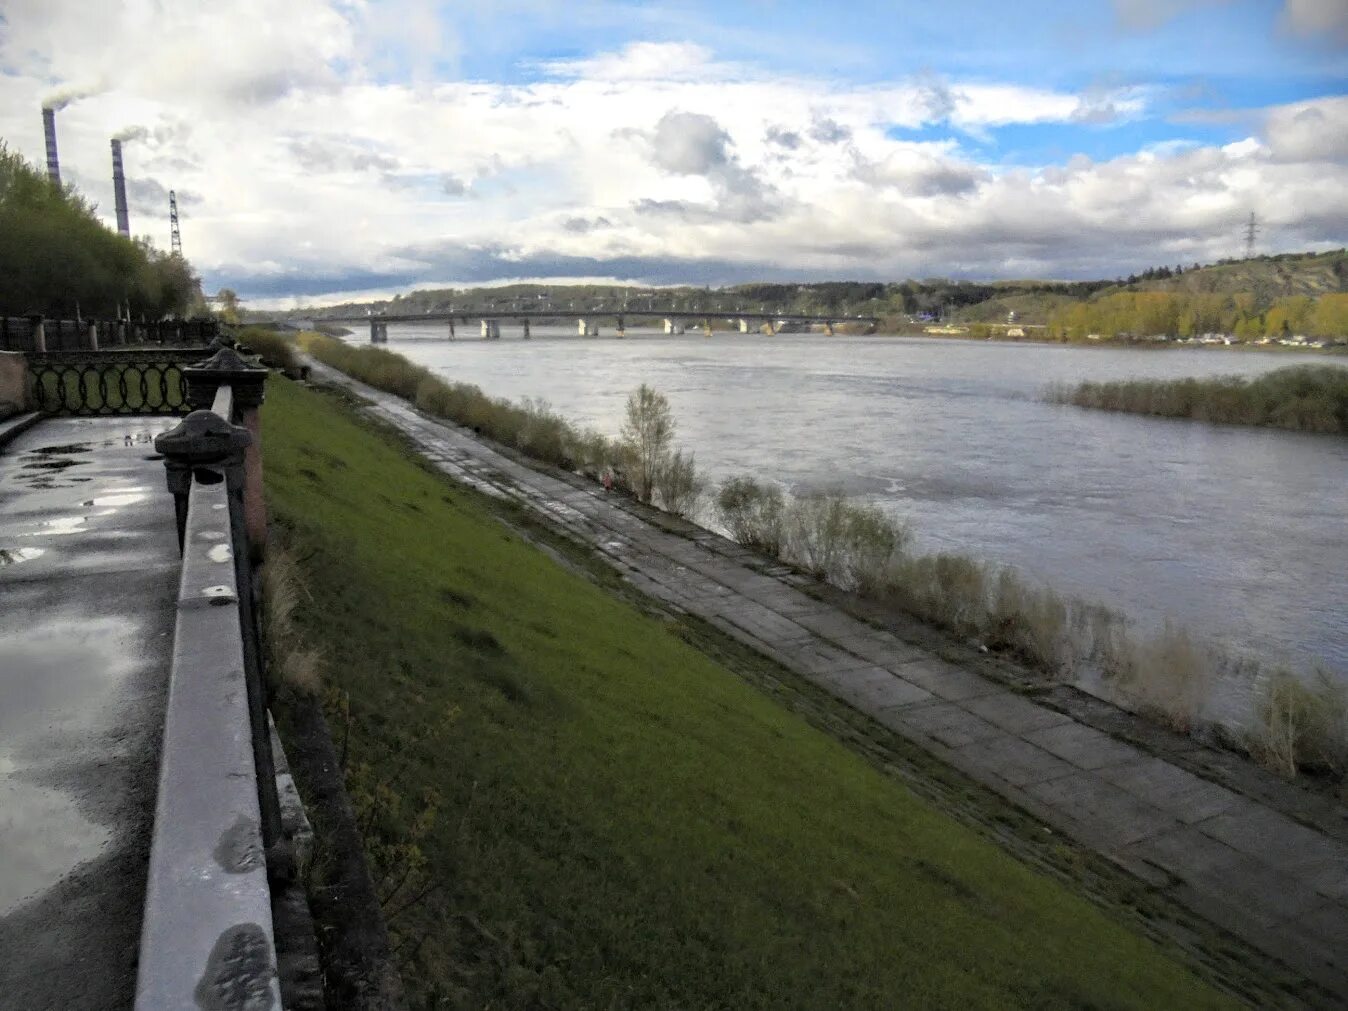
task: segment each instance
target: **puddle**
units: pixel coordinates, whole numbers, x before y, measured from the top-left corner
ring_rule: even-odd
[[[81,460],[58,459],[54,460],[41,460],[36,462],[21,464],[20,470],[58,471],[78,466],[87,465],[89,461]]]
[[[3,775],[5,762],[0,759],[0,810],[6,813],[0,824],[0,848],[6,856],[0,863],[0,918],[57,884],[78,866],[98,856],[113,836],[109,829],[89,821],[80,814],[72,798],[63,793],[16,780],[12,774]]]
[[[46,446],[29,451],[36,455],[65,455],[90,452],[93,450],[85,443],[74,443],[76,444]]]
[[[45,549],[37,548],[20,548],[18,549],[0,549],[0,568],[36,559],[45,553]]]
[[[85,516],[72,516],[68,517],[60,517],[43,521],[39,525],[42,529],[23,535],[28,537],[50,535],[57,536],[75,534],[85,532],[85,524],[89,517]]]
[[[227,562],[232,558],[232,554],[230,546],[222,543],[212,546],[207,552],[207,556],[210,561],[220,563]]]

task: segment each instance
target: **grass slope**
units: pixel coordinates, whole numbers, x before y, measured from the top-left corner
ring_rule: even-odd
[[[349,699],[349,768],[386,893],[402,874],[422,875],[436,891],[389,901],[406,984],[416,1005],[480,1007],[1206,1007],[1223,1002],[1176,961],[1063,887],[1034,873],[676,637],[667,626],[604,592],[504,527],[477,496],[428,471],[390,439],[357,423],[340,403],[284,382],[274,382],[267,403],[265,462],[271,509],[302,560],[310,594],[297,619],[328,652],[331,682]],[[418,839],[398,863],[397,839]]]

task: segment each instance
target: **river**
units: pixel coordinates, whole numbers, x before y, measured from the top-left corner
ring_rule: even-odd
[[[536,328],[530,342],[504,327],[500,341],[447,340],[445,325],[392,324],[387,347],[454,380],[475,383],[494,396],[545,398],[561,415],[616,435],[628,391],[645,381],[668,396],[678,422],[678,438],[713,480],[742,472],[780,481],[789,489],[840,488],[909,520],[919,549],[950,551],[1005,564],[1057,588],[1119,609],[1148,626],[1173,620],[1208,640],[1267,659],[1284,657],[1305,668],[1321,663],[1348,679],[1348,438],[1099,412],[1044,403],[1039,396],[1049,381],[1261,373],[1296,363],[1339,358],[1199,349],[1138,350],[875,336],[692,334],[677,337],[630,329],[627,340],[578,338],[572,328]]]

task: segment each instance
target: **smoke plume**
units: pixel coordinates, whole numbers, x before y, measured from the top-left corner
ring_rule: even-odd
[[[143,141],[149,138],[149,132],[144,126],[134,126],[124,128],[113,135],[113,139],[126,143],[130,143],[136,141]]]
[[[57,91],[43,100],[42,105],[43,110],[59,111],[75,101],[92,96],[103,90],[101,86],[72,86]]]

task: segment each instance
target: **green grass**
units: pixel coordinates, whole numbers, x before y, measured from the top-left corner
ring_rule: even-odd
[[[1348,369],[1323,365],[1301,365],[1277,370],[1252,379],[1236,376],[1167,380],[1125,380],[1050,387],[1045,396],[1050,401],[1097,409],[1208,421],[1332,433],[1348,433]]]
[[[264,449],[271,512],[299,559],[308,590],[295,610],[296,626],[328,653],[328,680],[351,719],[334,712],[335,735],[349,738],[349,777],[389,913],[405,981],[415,1006],[510,1007],[1206,1007],[1224,1002],[1176,960],[1063,886],[1026,867],[677,637],[669,625],[608,594],[502,525],[479,497],[420,466],[394,440],[358,423],[332,399],[280,381],[269,388]]]

